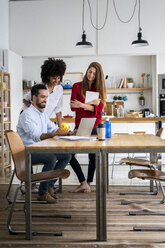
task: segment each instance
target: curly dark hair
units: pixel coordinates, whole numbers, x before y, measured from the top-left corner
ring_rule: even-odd
[[[48,60],[45,60],[43,65],[41,67],[41,77],[42,81],[44,84],[48,84],[49,82],[50,77],[59,76],[60,76],[60,80],[61,82],[66,69],[66,65],[64,61],[61,59],[48,58]]]

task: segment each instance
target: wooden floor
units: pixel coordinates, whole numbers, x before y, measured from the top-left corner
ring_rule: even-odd
[[[7,185],[1,183],[0,188],[0,247],[4,248],[9,247],[59,247],[57,248],[66,247],[84,247],[88,248],[105,247],[119,247],[123,248],[128,247],[165,247],[165,232],[133,232],[133,226],[156,226],[165,227],[165,216],[152,215],[134,216],[129,216],[128,211],[133,210],[131,205],[120,205],[121,199],[126,199],[126,196],[120,196],[118,192],[125,191],[138,191],[139,187],[114,186],[110,187],[110,192],[107,196],[107,219],[108,241],[104,242],[96,242],[96,228],[95,187],[90,194],[78,193],[71,193],[68,191],[74,187],[72,186],[63,186],[63,194],[58,194],[59,199],[57,204],[33,204],[33,211],[39,213],[44,212],[59,214],[71,214],[72,218],[71,219],[51,218],[46,217],[42,218],[37,217],[33,218],[33,229],[37,230],[63,231],[63,237],[56,237],[52,235],[35,235],[31,241],[25,240],[24,234],[14,235],[9,234],[6,226],[7,218],[10,207],[5,197]],[[12,223],[14,228],[24,230],[25,226],[23,207],[23,204],[18,203],[16,207]],[[131,199],[160,200],[162,196],[161,194],[157,196],[127,196],[127,199]],[[161,211],[165,210],[165,204],[159,205],[147,205],[148,208]],[[33,194],[33,198],[35,198],[35,194]],[[147,189],[143,187],[142,190]]]

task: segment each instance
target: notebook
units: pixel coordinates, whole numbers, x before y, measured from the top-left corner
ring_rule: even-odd
[[[90,102],[99,98],[99,92],[86,91],[86,95],[85,102],[86,103]]]
[[[79,125],[76,136],[84,136],[88,137],[90,136],[96,120],[96,118],[82,118]]]

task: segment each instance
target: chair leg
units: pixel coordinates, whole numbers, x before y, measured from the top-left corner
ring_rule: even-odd
[[[59,187],[58,192],[61,193],[62,193],[62,180],[63,179],[59,178]]]
[[[162,192],[163,196],[162,200],[158,202],[146,201],[124,201],[124,199],[121,203],[121,205],[127,205],[135,203],[140,204],[164,204],[165,202],[165,194],[164,190],[163,185],[159,182]]]
[[[165,227],[133,227],[133,231],[165,231]]]
[[[151,192],[152,191],[148,192],[150,191],[146,192],[120,192],[120,195],[157,195],[158,193],[158,188],[159,190],[157,182],[155,179],[156,190]]]
[[[106,161],[107,175],[107,193],[109,193],[109,157],[107,152],[106,157]]]
[[[11,226],[11,222],[13,214],[16,201],[19,189],[20,189],[20,187],[19,185],[16,189],[13,201],[11,207],[8,218],[7,223],[8,230],[10,234],[14,235],[24,233],[26,233],[26,231],[20,230],[13,230],[13,228]],[[35,231],[31,233],[34,235],[41,234],[51,234],[57,236],[62,236],[62,232],[53,232],[39,231]]]
[[[115,152],[113,158],[112,166],[111,179],[113,179],[114,170],[115,160]]]
[[[8,218],[7,223],[8,230],[10,234],[17,234],[18,232],[13,230],[10,224],[11,222],[12,216],[14,211],[14,207],[16,202],[17,197],[20,186],[19,185],[16,189],[13,201],[12,202],[11,208],[9,214]]]
[[[15,169],[14,168],[12,175],[8,189],[6,196],[6,199],[9,201],[7,202],[11,204],[12,202],[12,201],[9,197],[10,192],[12,184],[14,177],[15,173]]]
[[[58,218],[71,219],[71,215],[64,215],[50,214],[32,214],[32,217],[53,217]]]
[[[130,210],[129,215],[165,215],[165,212],[163,211],[156,211],[148,209],[143,209],[139,211],[131,211]],[[159,182],[163,196],[163,198],[160,202],[152,203],[154,202],[149,202],[147,203],[154,204],[163,204],[165,201],[165,193],[163,185]]]

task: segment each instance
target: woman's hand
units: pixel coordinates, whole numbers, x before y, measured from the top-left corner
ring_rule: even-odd
[[[31,102],[24,99],[23,98],[23,103],[27,106],[25,107],[30,107],[31,103]]]
[[[72,108],[83,108],[83,105],[85,105],[81,102],[77,100],[71,100],[70,105]]]
[[[87,103],[87,104],[92,105],[96,105],[97,107],[100,103],[101,99],[96,99],[92,101]]]

